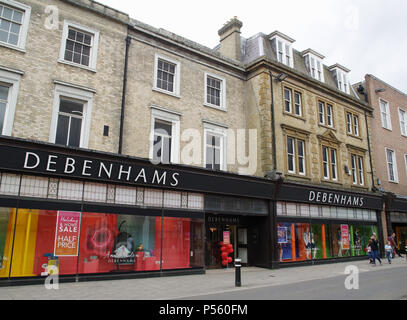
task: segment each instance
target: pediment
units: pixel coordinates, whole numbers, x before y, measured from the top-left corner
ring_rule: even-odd
[[[340,144],[340,142],[337,138],[335,134],[332,130],[328,129],[322,135],[318,135],[318,138],[321,139],[338,144]]]

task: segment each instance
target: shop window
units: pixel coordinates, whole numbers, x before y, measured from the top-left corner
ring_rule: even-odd
[[[0,208],[0,278],[5,278],[9,276],[10,269],[10,265],[12,254],[12,245],[14,230],[15,220],[16,214],[15,209],[9,208]]]
[[[339,224],[334,224],[329,226],[330,228],[331,237],[332,241],[332,253],[333,257],[345,257],[350,256],[350,243],[349,226],[346,224],[337,225]]]

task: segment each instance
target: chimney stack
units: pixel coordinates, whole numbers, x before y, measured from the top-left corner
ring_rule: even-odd
[[[240,30],[243,24],[242,22],[238,20],[236,16],[230,20],[226,23],[224,25],[218,32],[220,39],[220,47],[219,51],[223,56],[239,61],[241,60],[241,43],[240,34],[241,34]]]

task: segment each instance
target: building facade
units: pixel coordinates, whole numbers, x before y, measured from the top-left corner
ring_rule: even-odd
[[[267,35],[260,33],[248,39],[241,37],[242,22],[234,17],[219,30],[220,45],[211,49],[162,29],[158,29],[131,18],[126,14],[89,0],[0,0],[0,68],[1,137],[0,142],[0,285],[30,281],[43,281],[43,277],[57,273],[65,281],[101,278],[112,278],[177,273],[202,273],[208,268],[229,267],[237,256],[247,265],[273,268],[298,263],[317,263],[339,259],[365,258],[367,238],[375,231],[382,238],[382,195],[375,191],[369,140],[369,121],[374,108],[359,96],[348,81],[348,69],[338,64],[329,67],[323,64],[324,55],[310,49],[299,52],[293,48],[294,39],[277,31]]]
[[[362,98],[366,99],[373,108],[373,116],[370,120],[372,143],[372,150],[375,172],[375,182],[377,187],[387,194],[385,205],[386,216],[384,220],[384,227],[385,237],[390,236],[393,232],[397,235],[399,249],[405,252],[406,240],[406,231],[407,217],[406,213],[407,181],[407,111],[407,95],[371,74],[367,74],[363,82],[356,84],[355,87]]]
[[[324,56],[311,48],[300,52],[293,48],[295,40],[278,31],[268,34],[259,33],[247,39],[235,36],[240,33],[241,23],[235,18],[228,23],[235,27],[225,46],[221,38],[219,52],[241,52],[240,60],[245,64],[247,73],[246,96],[249,120],[258,124],[262,173],[276,182],[276,189],[272,228],[273,264],[312,263],[346,257],[357,257],[367,255],[366,248],[369,237],[375,232],[383,240],[381,232],[382,205],[381,196],[373,191],[373,179],[368,132],[368,120],[372,115],[373,109],[355,93],[348,80],[350,70],[338,64],[327,66],[323,63]],[[240,51],[231,49],[231,40]]]

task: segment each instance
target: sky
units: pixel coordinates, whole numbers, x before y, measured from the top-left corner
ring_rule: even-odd
[[[218,30],[229,20],[235,16],[244,23],[241,30],[243,38],[248,38],[260,32],[267,34],[277,30],[296,40],[292,47],[299,51],[310,48],[324,55],[323,63],[328,66],[338,63],[351,70],[349,76],[351,83],[361,82],[366,74],[372,74],[396,88],[407,93],[407,57],[405,61],[407,50],[407,0],[286,0],[282,1],[270,0],[207,0],[203,1],[189,0],[175,0],[171,1],[161,0],[148,1],[134,0],[96,0],[101,3],[129,14],[133,18],[157,28],[162,28],[212,49],[219,43]]]

